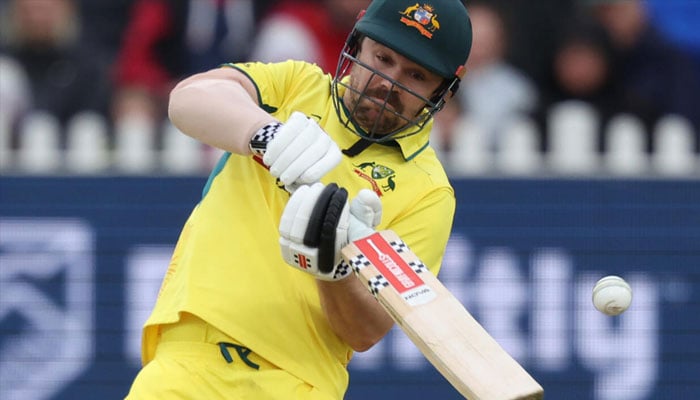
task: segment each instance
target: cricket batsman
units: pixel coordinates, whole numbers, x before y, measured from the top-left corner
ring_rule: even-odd
[[[315,65],[295,60],[268,64],[255,62],[230,64],[183,79],[171,92],[168,117],[184,134],[226,151],[205,184],[201,198],[183,227],[153,310],[143,329],[142,366],[131,387],[127,399],[277,399],[342,400],[349,383],[347,367],[355,351],[367,351],[391,329],[393,322],[389,315],[340,259],[339,250],[349,241],[375,229],[393,229],[436,274],[451,230],[455,207],[454,191],[429,142],[432,118],[457,91],[471,45],[471,26],[467,11],[461,0],[374,0],[357,20],[340,54],[336,74],[328,75]],[[280,237],[281,220],[292,232]],[[286,210],[291,195],[300,200]],[[298,248],[306,249],[306,256],[299,257]]]

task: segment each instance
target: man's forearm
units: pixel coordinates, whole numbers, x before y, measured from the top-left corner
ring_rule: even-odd
[[[234,77],[236,73],[231,70],[222,68],[188,78],[177,85],[171,93],[168,113],[173,124],[184,133],[206,144],[237,154],[250,154],[249,143],[254,133],[268,123],[274,121],[273,117],[258,106],[249,93]]]
[[[345,340],[355,351],[363,351],[367,350],[379,341],[390,330],[394,323],[390,316],[371,294],[358,278],[352,276],[339,281],[332,282],[317,280],[323,310],[331,326],[338,336]]]

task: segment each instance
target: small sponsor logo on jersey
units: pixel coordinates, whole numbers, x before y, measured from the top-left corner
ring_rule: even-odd
[[[354,171],[357,175],[371,184],[374,191],[380,197],[386,192],[395,190],[396,185],[394,180],[395,176],[395,171],[389,167],[372,162],[367,162],[354,165],[356,168]]]
[[[403,11],[398,13],[403,16],[399,20],[406,25],[415,28],[424,36],[430,39],[432,38],[434,32],[440,28],[440,26],[433,6],[424,3],[421,7],[420,3],[416,3],[413,5],[408,7]]]

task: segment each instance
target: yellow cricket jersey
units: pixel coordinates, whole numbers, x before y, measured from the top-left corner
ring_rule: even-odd
[[[314,277],[287,265],[282,259],[278,243],[278,224],[289,195],[261,163],[253,157],[226,153],[212,173],[200,200],[183,229],[153,312],[146,324],[144,334],[143,360],[146,364],[154,356],[158,324],[177,322],[180,311],[195,314],[272,363],[330,394],[342,398],[348,383],[346,367],[352,355],[352,349],[334,334],[322,312]],[[355,157],[343,156],[341,163],[322,179],[324,183],[335,182],[347,189],[352,199],[362,187],[375,190],[383,204],[382,222],[377,229],[393,229],[436,274],[451,230],[455,206],[454,192],[433,150],[428,144],[429,126],[424,132],[398,140],[400,147],[375,143]],[[360,138],[341,125],[333,105],[330,75],[326,75],[315,65],[294,61],[272,64],[252,63],[229,65],[248,75],[257,88],[259,104],[282,122],[294,111],[299,111],[316,120],[342,150],[349,147]]]

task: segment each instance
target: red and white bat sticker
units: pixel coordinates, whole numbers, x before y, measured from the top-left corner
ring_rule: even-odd
[[[414,306],[426,304],[438,296],[421,278],[413,269],[378,232],[368,237],[354,242],[358,248],[379,271],[389,283],[401,296],[407,304]]]

